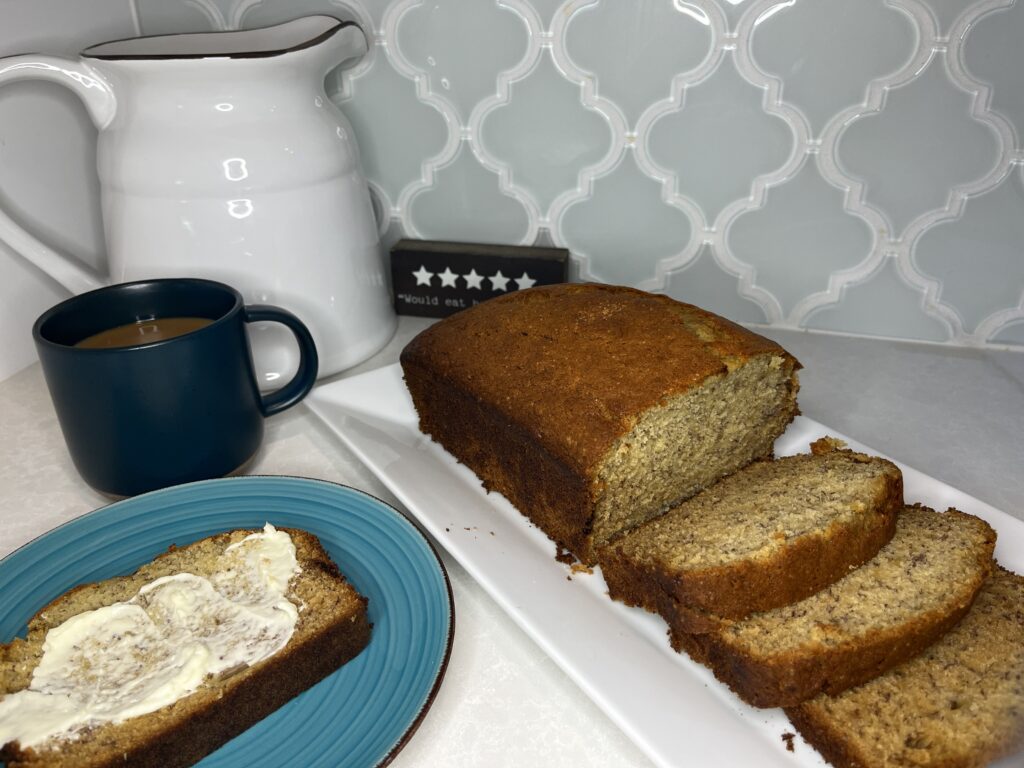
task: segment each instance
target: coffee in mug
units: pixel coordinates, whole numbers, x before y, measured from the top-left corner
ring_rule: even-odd
[[[85,481],[97,490],[112,496],[128,496],[170,485],[231,474],[250,462],[262,442],[264,418],[298,403],[314,385],[318,367],[317,352],[308,329],[294,314],[273,306],[244,305],[241,295],[228,285],[208,280],[184,278],[143,281],[116,285],[76,296],[46,311],[32,329],[42,368],[72,460]],[[295,335],[301,353],[298,370],[293,379],[274,392],[260,396],[245,324],[264,321],[281,322]]]
[[[208,318],[190,317],[167,317],[157,318],[141,319],[100,332],[78,342],[74,345],[81,348],[105,348],[133,346],[161,341],[179,336],[210,324],[214,321]]]

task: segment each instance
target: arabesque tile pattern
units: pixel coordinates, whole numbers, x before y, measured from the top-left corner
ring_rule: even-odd
[[[359,22],[373,42],[368,56],[330,74],[327,91],[350,119],[356,132],[387,242],[401,236],[564,246],[573,254],[573,278],[625,283],[695,301],[744,322],[971,345],[1022,345],[1024,324],[1024,87],[1018,74],[1024,65],[1024,0],[430,0],[194,0],[176,5],[156,0],[130,0],[128,11],[138,34],[259,27],[309,13],[328,13]]]

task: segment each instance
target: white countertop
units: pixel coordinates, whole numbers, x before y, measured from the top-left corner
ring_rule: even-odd
[[[761,331],[783,344],[802,361],[800,408],[808,416],[1017,517],[1024,520],[1024,354],[780,331]],[[416,735],[392,763],[395,768],[418,766],[650,766],[650,762],[550,659],[514,624],[460,566],[441,551],[456,596],[456,637],[444,684]],[[37,363],[0,384],[0,558],[49,529],[110,501],[83,484],[70,461]],[[265,444],[250,472],[322,478],[360,488],[400,508],[396,500],[304,405],[268,419]],[[431,321],[405,317],[391,343],[370,361],[335,379],[394,362],[405,343]]]

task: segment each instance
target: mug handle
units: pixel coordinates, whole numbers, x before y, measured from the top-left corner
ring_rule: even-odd
[[[296,404],[306,396],[315,383],[318,372],[318,354],[312,337],[308,329],[298,317],[290,312],[275,306],[263,305],[249,305],[244,307],[244,320],[248,323],[266,321],[281,323],[290,329],[298,342],[300,354],[299,364],[296,373],[288,383],[279,389],[261,398],[260,407],[264,416],[269,416],[284,410]]]

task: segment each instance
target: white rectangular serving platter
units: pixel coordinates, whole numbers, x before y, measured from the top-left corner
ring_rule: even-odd
[[[556,558],[556,546],[499,494],[487,494],[474,474],[419,431],[415,412],[397,364],[315,388],[305,403],[385,484],[416,519],[657,765],[784,766],[788,768],[826,765],[814,750],[799,741],[795,752],[787,752],[781,735],[794,730],[781,710],[758,710],[745,705],[705,669],[670,648],[661,618],[610,600],[600,571],[575,574]],[[942,510],[952,506],[985,519],[998,532],[997,557],[1004,566],[1024,574],[1024,522],[902,464],[906,498]],[[851,448],[883,455],[812,420],[799,416],[776,443],[777,456],[805,452],[813,440],[827,434],[846,441]]]

